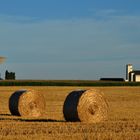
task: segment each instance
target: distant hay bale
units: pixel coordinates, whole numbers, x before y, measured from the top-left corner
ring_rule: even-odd
[[[108,105],[102,94],[99,90],[93,89],[89,90],[80,90],[71,92],[66,98],[65,103],[64,101],[63,111],[64,117],[66,121],[78,121],[92,123],[97,123],[103,121],[107,119],[108,109]]]
[[[38,94],[40,93],[33,91],[35,90],[19,90],[15,92],[11,95],[11,96],[9,100],[9,108],[12,115],[20,116],[33,117],[37,117],[42,116],[45,110],[45,100],[43,96],[44,95]]]

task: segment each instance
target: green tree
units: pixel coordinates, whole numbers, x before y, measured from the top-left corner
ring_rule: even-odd
[[[15,77],[15,72],[8,72],[8,70],[6,70],[5,73],[5,80],[15,80],[16,76]]]

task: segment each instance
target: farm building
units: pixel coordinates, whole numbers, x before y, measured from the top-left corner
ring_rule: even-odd
[[[133,68],[132,64],[127,64],[126,67],[126,81],[133,82],[140,82],[140,70],[133,70]]]

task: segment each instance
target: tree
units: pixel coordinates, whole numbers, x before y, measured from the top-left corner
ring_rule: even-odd
[[[8,72],[8,70],[6,70],[5,73],[5,80],[15,80],[16,76],[15,77],[15,72]]]

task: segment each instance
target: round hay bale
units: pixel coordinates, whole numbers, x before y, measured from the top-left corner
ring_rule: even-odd
[[[45,100],[43,96],[44,95],[38,94],[40,93],[33,91],[35,90],[19,90],[15,92],[11,95],[11,96],[9,100],[9,108],[12,115],[20,116],[33,117],[37,117],[42,116],[45,110],[46,104],[45,105]]]
[[[92,123],[97,123],[103,121],[107,119],[108,109],[108,105],[102,94],[99,90],[93,89],[89,89],[91,90],[84,90],[72,91],[66,98],[65,103],[64,101],[63,111],[64,117],[66,121],[78,121]]]

